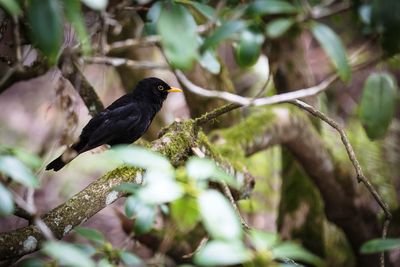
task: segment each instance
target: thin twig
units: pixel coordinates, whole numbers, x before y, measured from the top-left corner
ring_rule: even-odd
[[[157,44],[161,42],[161,37],[158,35],[151,35],[149,36],[136,38],[121,40],[122,41],[117,41],[107,45],[105,45],[105,49],[104,49],[106,54],[113,50],[124,49],[134,46],[146,46],[153,45]],[[215,23],[211,22],[201,25],[198,26],[196,31],[201,34],[206,32],[213,27]]]
[[[201,125],[210,121],[224,114],[240,107],[242,107],[242,105],[234,103],[232,103],[223,106],[209,113],[207,113],[195,119],[194,121],[197,125]]]
[[[33,218],[33,223],[36,225],[43,235],[47,240],[55,240],[55,239],[54,235],[50,229],[46,224],[41,218],[38,213],[37,209],[34,204],[34,202],[30,203],[26,201],[21,197],[18,194],[14,193],[13,198],[16,203],[20,209],[24,211],[24,215],[26,216],[30,223],[31,223]]]
[[[21,70],[22,66],[22,58],[21,45],[19,27],[19,21],[17,16],[15,14],[13,17],[14,26],[14,30],[13,32],[14,36],[14,40],[16,53],[16,64],[15,66],[17,70]]]
[[[353,149],[350,143],[343,127],[341,127],[338,123],[310,105],[302,101],[298,100],[288,101],[288,102],[297,106],[298,107],[307,111],[314,116],[322,120],[328,124],[336,130],[339,134],[344,145],[349,158],[353,165],[356,172],[358,182],[362,182],[366,187],[376,201],[381,207],[384,212],[385,216],[385,220],[384,225],[382,232],[382,238],[385,238],[387,234],[387,230],[392,216],[387,205],[374,187],[368,179],[363,173],[361,166],[356,157]],[[380,260],[381,266],[384,267],[384,253],[382,253]]]
[[[0,81],[0,88],[4,87],[3,86],[8,80],[17,70],[15,67],[10,67],[12,68],[8,68],[6,72],[3,76]],[[0,91],[1,93],[1,89]]]
[[[158,43],[162,39],[157,35],[152,35],[154,36],[149,36],[140,38],[121,40],[123,41],[117,41],[108,45],[106,45],[105,52],[107,53],[111,51],[112,50],[121,49],[133,46],[146,46]]]
[[[331,16],[336,15],[343,12],[348,10],[352,7],[352,3],[348,2],[340,2],[336,4],[331,6],[328,8],[323,8],[321,9],[317,8],[313,8],[311,11],[311,18],[315,20],[325,18]]]
[[[243,227],[247,230],[251,229],[251,227],[250,227],[242,216],[239,209],[236,204],[236,202],[229,187],[225,181],[221,181],[221,182],[223,189],[224,195],[228,198],[231,203],[232,206],[240,220],[241,223]],[[196,149],[195,147],[191,149],[195,155],[201,158],[203,158],[206,156],[205,155],[200,149]]]
[[[158,64],[148,61],[137,61],[123,58],[107,57],[83,57],[83,59],[86,63],[95,64],[104,64],[113,66],[117,67],[122,65],[134,68],[149,69],[169,69],[168,65],[164,64]]]
[[[198,86],[192,83],[181,71],[177,70],[175,73],[178,79],[185,87],[185,88],[194,93],[200,95],[207,97],[218,98],[223,99],[229,102],[235,103],[244,106],[262,106],[275,104],[289,101],[294,99],[303,98],[316,95],[327,89],[332,83],[338,79],[338,75],[336,74],[330,76],[324,80],[320,83],[312,87],[302,89],[295,91],[272,96],[268,97],[260,98],[255,99],[241,96],[231,93],[223,91],[218,91],[205,89]]]
[[[246,230],[250,230],[251,228],[245,220],[241,214],[239,208],[238,208],[231,191],[229,187],[226,183],[225,181],[221,181],[223,189],[224,193],[224,194],[229,200],[236,213],[239,218],[242,225],[245,229]]]
[[[67,63],[72,65],[72,71],[66,71],[68,70],[63,71],[62,75],[69,80],[81,97],[88,109],[91,116],[94,116],[104,110],[104,106],[96,92],[94,88],[86,78],[78,63],[74,61],[73,63]],[[67,69],[69,68],[64,68]]]

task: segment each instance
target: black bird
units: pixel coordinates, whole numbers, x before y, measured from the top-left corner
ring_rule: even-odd
[[[83,129],[79,137],[79,141],[70,147],[76,153],[75,157],[79,154],[105,144],[111,145],[132,143],[141,137],[147,130],[156,114],[160,109],[169,92],[182,92],[182,90],[177,88],[172,87],[160,79],[153,77],[147,78],[140,81],[132,92],[121,97],[115,101],[103,111],[92,118]],[[64,166],[73,159],[63,159],[63,155],[61,155],[46,166],[46,170],[52,170],[57,171],[64,167]]]

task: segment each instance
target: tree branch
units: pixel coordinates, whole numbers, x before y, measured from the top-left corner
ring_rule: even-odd
[[[87,79],[81,70],[77,62],[72,62],[72,71],[68,72],[63,70],[63,74],[70,82],[78,92],[89,111],[90,116],[94,116],[104,110],[104,106],[93,87]]]
[[[268,148],[274,145],[281,144],[287,148],[301,164],[308,175],[314,182],[320,191],[323,198],[328,219],[340,227],[346,234],[353,248],[355,254],[359,254],[359,248],[365,242],[378,236],[380,231],[375,209],[361,199],[351,176],[351,171],[344,172],[336,168],[334,160],[324,144],[319,134],[314,128],[308,117],[285,106],[282,106],[254,113],[238,124],[228,129],[215,132],[217,138],[216,142],[222,150],[227,149],[227,154],[232,154],[231,146],[241,146],[234,151],[242,150],[248,156]],[[373,262],[373,256],[365,255],[365,260]],[[251,137],[247,137],[250,133]]]
[[[181,71],[177,70],[175,73],[179,81],[190,91],[196,94],[207,97],[215,98],[219,98],[225,100],[229,102],[238,104],[244,106],[262,106],[276,104],[286,102],[290,100],[312,96],[316,95],[327,89],[332,83],[338,79],[338,76],[335,74],[327,78],[320,83],[312,87],[297,90],[297,91],[290,92],[262,98],[250,98],[241,96],[231,93],[223,91],[218,91],[206,89],[200,87],[192,83]]]
[[[127,166],[122,166],[104,175],[100,178],[89,185],[64,203],[43,215],[42,218],[43,223],[47,226],[57,239],[60,239],[67,234],[76,226],[84,222],[105,207],[124,195],[120,192],[114,191],[114,187],[125,182],[135,182],[137,177],[142,175],[139,169]],[[232,165],[228,165],[217,155],[212,153],[208,148],[210,147],[204,134],[199,133],[197,125],[191,120],[181,122],[176,122],[169,126],[164,135],[151,143],[151,149],[160,153],[170,159],[171,163],[176,166],[183,163],[191,153],[192,147],[200,147],[206,154],[211,156],[224,169],[228,171],[233,175],[237,175],[241,177],[245,176],[245,184],[242,189],[243,191],[236,194],[238,196],[246,195],[254,185],[254,178],[250,179],[243,170],[235,171]],[[41,244],[45,239],[43,234],[36,225],[31,225],[15,230],[0,234],[0,260],[4,260],[17,258],[35,251],[39,249]]]
[[[392,217],[391,213],[387,205],[371,183],[368,178],[364,175],[361,167],[355,155],[355,153],[349,141],[344,129],[338,123],[310,105],[302,101],[298,100],[288,102],[295,105],[302,109],[307,111],[314,116],[322,120],[328,124],[336,130],[339,134],[344,145],[349,158],[353,165],[356,172],[358,182],[362,182],[366,187],[367,189],[372,195],[375,200],[380,206],[384,212],[385,218],[384,226],[382,230],[382,238],[386,237],[389,224]],[[384,267],[384,252],[382,252],[381,257],[381,266]]]
[[[143,69],[169,69],[168,65],[164,64],[160,64],[154,63],[150,61],[137,61],[123,58],[107,57],[83,57],[83,59],[86,63],[93,64],[104,64],[116,67],[122,66],[122,65],[134,68]]]

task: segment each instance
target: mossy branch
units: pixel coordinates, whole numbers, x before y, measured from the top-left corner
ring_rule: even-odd
[[[137,168],[126,166],[122,166],[107,173],[100,178],[89,185],[64,203],[43,215],[42,220],[54,234],[56,238],[61,239],[67,234],[76,226],[84,222],[101,210],[123,196],[121,192],[114,191],[114,187],[125,182],[136,182],[136,177],[141,174]],[[208,142],[206,136],[200,132],[193,120],[189,120],[182,122],[175,122],[168,127],[163,136],[151,143],[149,146],[152,150],[160,153],[168,158],[174,166],[181,165],[192,153],[192,149],[196,147],[204,147]],[[39,249],[45,238],[41,231],[34,225],[29,225],[12,231],[0,234],[0,261],[17,258],[33,252]],[[236,171],[229,163],[224,163],[224,168],[234,174],[243,172],[243,170]],[[206,152],[208,156],[213,157],[215,161],[222,164],[222,160],[219,155]],[[247,192],[253,185],[243,187]],[[248,181],[254,184],[254,180],[248,179]]]
[[[76,226],[82,223],[113,202],[123,195],[112,188],[124,182],[135,182],[135,177],[139,174],[138,169],[132,167],[124,166],[111,171],[89,185],[64,203],[45,214],[42,219],[54,234],[56,238],[60,239],[64,236]],[[193,126],[193,122],[189,120],[181,123],[176,123],[170,127],[169,131],[162,137],[151,144],[151,149],[160,153],[169,158],[173,164],[177,165],[179,161],[187,158],[190,149],[196,141],[197,135]],[[31,225],[16,230],[0,234],[0,260],[4,260],[17,258],[37,250],[40,248],[40,243],[44,240],[44,236],[36,226]]]
[[[217,138],[216,144],[221,144],[215,148],[221,151],[223,155],[238,157],[245,157],[266,149],[277,144],[281,144],[289,150],[301,165],[320,191],[324,201],[326,214],[329,220],[339,226],[346,233],[355,254],[359,254],[359,249],[363,243],[380,235],[380,229],[375,209],[366,199],[361,200],[356,184],[351,177],[353,173],[351,167],[345,172],[336,164],[336,160],[329,152],[320,135],[314,128],[309,118],[303,113],[288,105],[276,107],[255,112],[238,124],[228,129],[214,132],[214,138]],[[241,156],[232,151],[243,151]]]

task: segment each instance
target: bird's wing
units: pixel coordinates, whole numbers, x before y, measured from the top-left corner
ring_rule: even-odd
[[[138,105],[132,104],[124,106],[109,111],[104,115],[101,123],[94,129],[89,137],[86,145],[81,152],[83,152],[104,144],[106,144],[113,140],[117,139],[129,130],[133,128],[140,123],[141,116],[137,106]]]
[[[119,98],[116,100],[105,109],[106,110],[113,110],[121,107],[124,106],[129,105],[127,104],[132,103],[132,94],[129,93],[129,94],[124,95]]]
[[[130,93],[119,98],[101,112],[92,118],[88,123],[83,129],[81,134],[81,138],[83,138],[89,136],[106,120],[112,110],[121,109],[119,108],[130,105],[128,104],[133,102],[132,101],[132,95],[131,97]]]

